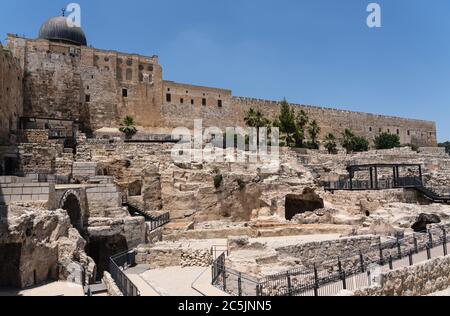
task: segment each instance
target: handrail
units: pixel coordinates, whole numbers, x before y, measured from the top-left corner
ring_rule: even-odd
[[[427,250],[428,259],[432,258],[430,250],[443,245],[446,253],[448,240],[447,234],[450,230],[450,225],[443,225],[429,230],[427,234],[409,236],[405,238],[399,238],[381,243],[364,251],[355,251],[342,258],[338,257],[315,264],[311,267],[294,269],[257,279],[243,273],[227,268],[225,261],[226,257],[224,252],[213,262],[212,271],[212,281],[213,285],[228,293],[241,296],[246,294],[252,296],[268,296],[305,295],[313,290],[315,296],[319,295],[318,289],[326,285],[342,281],[344,290],[346,286],[346,280],[350,277],[355,277],[366,272],[371,264],[388,265],[392,266],[393,262],[409,257],[411,265],[413,255]],[[345,268],[342,263],[351,264]]]
[[[141,296],[140,292],[137,287],[133,283],[124,272],[131,266],[135,265],[135,261],[136,251],[132,250],[115,255],[110,258],[110,273],[116,284],[124,296]]]

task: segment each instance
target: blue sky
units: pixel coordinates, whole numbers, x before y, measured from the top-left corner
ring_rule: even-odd
[[[437,121],[439,141],[450,139],[450,21],[450,1],[446,0],[253,0],[131,0],[125,1],[79,0],[82,10],[82,23],[90,44],[96,47],[148,55],[159,54],[165,79],[189,83],[233,89],[234,95],[278,100],[285,97],[291,102]],[[69,1],[51,0],[9,0],[0,3],[0,39],[6,38],[6,33],[20,33],[32,38],[36,37],[39,27],[48,17],[60,14],[60,10]],[[372,1],[382,5],[382,29],[369,29],[366,24],[366,7]]]

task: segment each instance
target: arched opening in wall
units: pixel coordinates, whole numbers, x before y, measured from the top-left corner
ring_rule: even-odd
[[[110,257],[119,253],[124,252],[128,250],[128,246],[125,237],[120,235],[116,235],[112,236],[103,236],[93,237],[89,238],[89,243],[87,247],[87,252],[88,256],[92,258],[95,262],[97,266],[97,279],[101,280],[105,271],[107,271],[109,267],[109,261]]]
[[[291,194],[286,196],[285,207],[285,216],[287,220],[291,220],[298,214],[302,214],[308,212],[312,212],[316,210],[324,208],[324,201],[312,190],[308,188],[304,190],[303,194],[299,195]]]
[[[62,209],[66,210],[70,218],[72,226],[78,230],[81,231],[82,227],[82,220],[80,203],[78,199],[74,194],[69,194],[63,204]]]
[[[20,263],[22,248],[22,244],[0,244],[0,289],[18,289],[22,287],[21,281],[20,268]]]
[[[138,180],[135,181],[129,184],[128,189],[128,196],[141,196],[142,194],[142,181]]]

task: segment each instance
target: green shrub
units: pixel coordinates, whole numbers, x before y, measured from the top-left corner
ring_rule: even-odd
[[[389,149],[400,147],[400,139],[399,135],[387,133],[382,133],[376,137],[374,141],[375,144],[375,148],[380,150]]]
[[[243,191],[246,187],[246,183],[241,179],[237,179],[237,181],[240,191]]]
[[[353,150],[351,151],[356,152],[364,152],[369,150],[369,141],[363,137],[355,136],[353,140],[353,146],[352,144]]]
[[[214,185],[216,189],[219,189],[221,186],[223,182],[223,176],[221,174],[217,174],[214,178]]]

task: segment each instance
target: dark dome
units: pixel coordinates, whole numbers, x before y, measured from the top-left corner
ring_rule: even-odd
[[[62,16],[52,18],[45,22],[41,27],[39,33],[39,38],[54,41],[77,45],[82,46],[86,46],[87,42],[86,37],[82,29],[78,27],[70,27],[67,22],[67,18]]]

